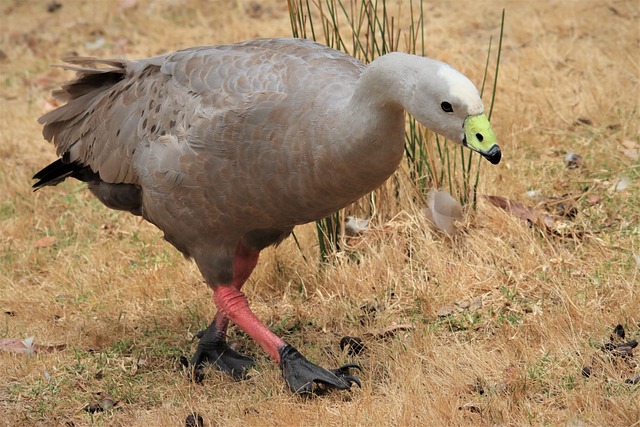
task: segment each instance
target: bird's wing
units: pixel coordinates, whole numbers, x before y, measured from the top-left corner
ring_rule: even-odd
[[[139,183],[140,177],[133,159],[137,151],[172,137],[195,148],[207,143],[212,153],[223,157],[230,147],[216,144],[209,133],[213,128],[204,121],[223,117],[244,116],[243,111],[259,115],[267,112],[251,111],[256,99],[264,99],[263,108],[283,100],[287,93],[304,92],[310,67],[325,65],[329,59],[355,70],[363,64],[348,56],[306,40],[265,39],[231,45],[196,47],[157,57],[136,61],[112,59],[78,58],[66,59],[73,65],[61,67],[78,72],[77,78],[64,86],[53,95],[68,103],[38,119],[44,126],[43,134],[47,140],[54,142],[58,154],[66,160],[88,166],[108,183]],[[234,141],[233,135],[215,137],[217,141]],[[225,127],[216,126],[217,131]]]
[[[183,108],[175,119],[178,125],[155,141],[141,144],[135,156],[136,167],[145,190],[145,203],[156,224],[166,221],[162,228],[166,229],[188,218],[206,219],[206,223],[224,223],[227,228],[264,227],[282,223],[291,224],[298,222],[295,218],[283,218],[286,212],[294,210],[289,199],[304,192],[305,181],[300,179],[313,173],[309,168],[321,142],[321,135],[315,135],[309,129],[309,124],[330,120],[319,113],[324,109],[317,104],[338,100],[347,95],[344,88],[360,74],[363,65],[351,57],[307,41],[285,40],[260,40],[242,44],[218,48],[214,55],[206,48],[178,52],[166,57],[160,71],[171,76],[169,87],[178,92],[170,94],[177,99],[183,99],[185,93],[197,94],[197,109]],[[248,220],[256,221],[251,225],[240,222]],[[331,85],[338,85],[339,90],[333,91]]]
[[[64,60],[72,64],[60,67],[77,72],[77,78],[53,93],[54,97],[68,103],[40,117],[39,122],[44,125],[43,136],[55,144],[57,153],[65,161],[90,166],[93,171],[99,173],[102,180],[112,183],[133,183],[137,181],[130,159],[140,140],[151,138],[159,126],[154,126],[164,90],[163,85],[167,80],[156,71],[160,64],[146,64],[135,61],[73,57]]]

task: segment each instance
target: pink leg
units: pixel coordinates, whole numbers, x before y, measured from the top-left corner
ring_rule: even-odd
[[[234,278],[232,284],[236,289],[240,290],[254,269],[257,264],[259,255],[259,251],[246,248],[239,241],[236,251],[234,261]],[[222,311],[218,311],[216,314],[212,323],[215,325],[215,329],[219,332],[221,338],[226,340],[226,332],[229,324],[229,320]]]
[[[229,323],[228,311],[224,310],[219,309],[210,325],[204,330],[197,333],[200,340],[196,351],[191,360],[190,364],[193,368],[192,377],[196,382],[201,382],[204,378],[204,365],[212,364],[219,370],[229,374],[238,380],[247,378],[249,369],[253,364],[253,359],[237,352],[228,346],[226,340],[226,334]],[[230,289],[241,294],[239,290],[247,280],[258,261],[259,251],[246,248],[239,242],[236,249],[234,260],[234,277],[230,283],[218,285],[215,289],[222,287]]]
[[[214,291],[214,301],[219,310],[230,320],[249,335],[270,355],[272,359],[278,363],[280,362],[279,350],[286,345],[284,341],[271,332],[255,315],[249,308],[246,298],[243,293],[234,287],[220,285]]]
[[[286,382],[293,391],[300,394],[309,394],[313,392],[313,384],[318,383],[330,388],[349,389],[352,383],[360,385],[360,381],[350,374],[350,369],[359,367],[350,364],[334,370],[329,371],[311,363],[294,348],[286,343],[267,328],[250,309],[246,298],[240,289],[250,275],[257,263],[260,251],[246,248],[239,241],[234,258],[234,276],[232,282],[227,284],[219,284],[214,287],[213,298],[218,310],[214,322],[216,333],[222,335],[221,331],[226,330],[228,321],[232,321],[242,330],[251,336],[271,357],[281,368]],[[233,352],[230,357],[225,355],[233,351],[224,347],[221,354],[223,369],[235,376],[243,377],[253,361],[246,357]],[[220,346],[220,343],[214,340],[211,344]]]
[[[286,344],[268,329],[255,315],[250,309],[246,298],[240,289],[252,272],[258,262],[259,251],[247,248],[239,241],[234,258],[234,278],[231,284],[220,284],[214,290],[213,299],[219,311],[215,318],[222,312],[222,320],[230,320],[255,340],[276,362],[280,362],[279,349]]]

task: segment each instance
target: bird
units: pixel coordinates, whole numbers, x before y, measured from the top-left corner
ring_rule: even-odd
[[[229,347],[226,336],[230,321],[247,334],[279,365],[286,384],[295,394],[310,395],[321,389],[346,390],[361,383],[356,374],[359,366],[352,364],[329,370],[308,361],[300,351],[276,335],[253,313],[241,288],[255,268],[262,250],[280,243],[291,234],[295,226],[321,219],[348,205],[382,185],[399,166],[404,152],[405,111],[431,130],[482,155],[493,164],[499,163],[502,155],[476,86],[464,75],[445,63],[424,57],[397,52],[387,53],[366,64],[347,54],[306,39],[271,38],[246,41],[228,45],[200,46],[139,60],[68,57],[60,67],[77,75],[51,94],[64,104],[38,118],[44,138],[55,145],[57,159],[34,175],[34,191],[72,178],[85,182],[90,192],[108,208],[129,212],[157,226],[171,245],[195,262],[211,292],[217,310],[209,327],[197,334],[200,339],[190,363],[192,378],[201,382],[208,364],[238,380],[246,379],[255,360]]]

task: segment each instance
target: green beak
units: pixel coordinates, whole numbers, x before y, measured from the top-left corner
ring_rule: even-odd
[[[463,145],[479,153],[493,164],[498,164],[501,159],[501,151],[496,142],[496,137],[485,114],[481,114],[467,117],[464,123],[464,135]]]

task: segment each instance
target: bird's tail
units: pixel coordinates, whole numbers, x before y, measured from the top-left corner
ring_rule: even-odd
[[[87,182],[91,179],[90,175],[95,173],[90,172],[87,167],[76,162],[65,162],[63,158],[53,162],[38,172],[33,177],[33,179],[39,180],[31,187],[36,191],[46,186],[54,186],[60,183],[69,177],[73,177],[82,181]]]

